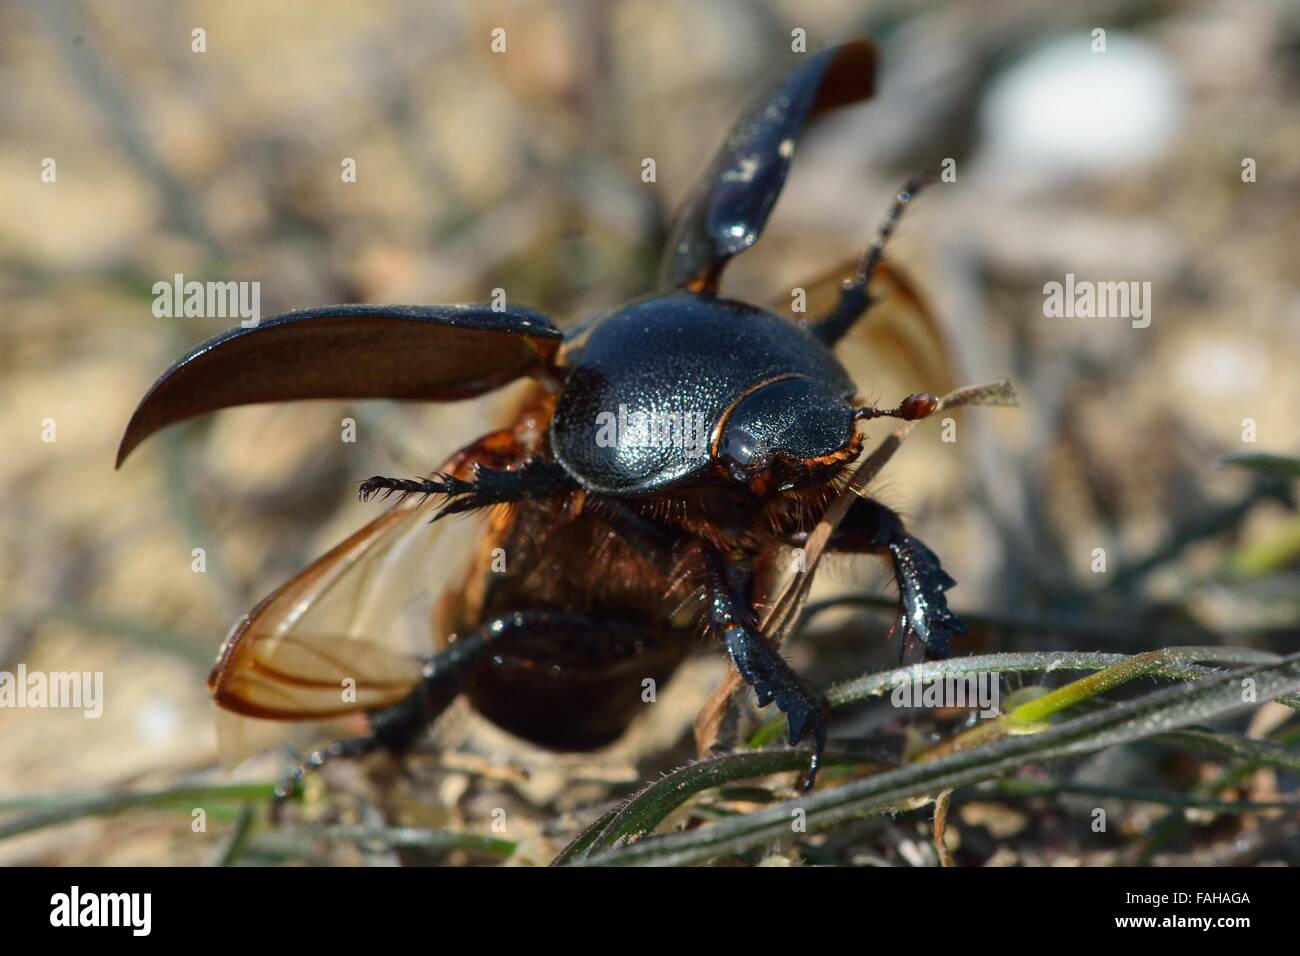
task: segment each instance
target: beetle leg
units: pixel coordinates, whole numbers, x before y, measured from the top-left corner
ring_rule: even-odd
[[[327,762],[336,758],[344,757],[355,758],[374,752],[383,746],[376,737],[359,737],[337,741],[314,751],[305,759],[286,774],[276,786],[270,809],[272,821],[278,821],[284,802],[294,795],[306,776],[318,770]]]
[[[748,595],[751,573],[728,562],[713,548],[705,548],[705,559],[710,582],[710,607],[713,622],[719,629],[738,672],[754,691],[760,707],[773,702],[787,715],[789,743],[794,746],[807,734],[811,734],[814,749],[808,772],[802,784],[804,790],[813,787],[826,741],[828,709],[820,695],[800,678],[760,630],[754,617]]]
[[[853,324],[867,312],[874,302],[868,288],[873,273],[883,257],[884,249],[899,224],[905,207],[933,178],[927,174],[920,174],[911,178],[900,188],[885,220],[872,243],[861,259],[854,274],[843,283],[837,303],[827,315],[809,322],[808,329],[826,345],[832,346],[846,333]]]
[[[560,464],[534,457],[518,470],[503,470],[484,468],[475,464],[473,480],[465,480],[449,474],[442,474],[432,478],[399,479],[375,476],[360,483],[359,498],[369,500],[377,496],[384,498],[396,493],[401,497],[412,495],[446,495],[447,501],[435,515],[433,521],[449,515],[492,505],[553,496],[578,486]]]
[[[282,803],[294,794],[304,778],[334,758],[363,756],[383,749],[398,758],[409,751],[427,727],[469,686],[477,669],[506,646],[537,636],[540,632],[553,633],[563,631],[588,637],[594,631],[607,634],[612,623],[581,614],[541,609],[531,609],[501,615],[473,631],[456,638],[449,647],[425,662],[421,683],[405,698],[392,706],[369,712],[371,736],[341,740],[315,751],[287,774],[277,787],[272,812],[275,817]]]
[[[900,656],[918,641],[923,647],[927,658],[947,657],[949,640],[966,632],[965,623],[948,608],[945,592],[957,583],[942,567],[938,558],[924,543],[907,532],[898,514],[886,506],[871,499],[860,498],[853,503],[843,521],[829,540],[828,547],[840,551],[889,555],[899,592],[899,615],[890,633],[900,636]]]

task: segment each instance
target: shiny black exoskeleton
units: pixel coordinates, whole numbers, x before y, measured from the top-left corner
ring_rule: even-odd
[[[845,447],[853,438],[855,384],[833,354],[814,334],[775,314],[733,300],[690,292],[676,292],[631,304],[596,323],[585,343],[569,353],[569,375],[550,427],[554,458],[586,489],[614,495],[641,495],[706,480],[718,459],[747,473],[778,455],[797,461],[830,455]],[[628,416],[644,412],[640,430]]]
[[[439,474],[415,479],[376,477],[362,483],[362,496],[393,493],[438,496],[439,516],[508,504],[514,507],[490,532],[514,562],[508,572],[479,575],[472,598],[457,602],[451,645],[427,662],[415,687],[392,678],[353,681],[371,695],[373,736],[313,755],[312,767],[331,754],[406,749],[422,727],[462,692],[490,719],[521,736],[555,747],[594,747],[618,736],[636,709],[642,680],[669,676],[702,624],[722,642],[761,706],[773,701],[788,715],[791,743],[812,736],[810,786],[826,736],[826,709],[761,632],[757,619],[760,574],[787,548],[803,543],[862,449],[861,421],[882,416],[912,419],[929,413],[935,401],[921,392],[884,411],[865,405],[832,348],[872,305],[868,284],[902,208],[919,184],[906,186],[880,234],[828,313],[800,324],[718,293],[727,261],[757,241],[778,198],[802,130],[825,111],[870,97],[874,88],[875,50],[859,41],[813,54],[743,115],[674,222],[657,294],[561,333],[543,314],[515,306],[340,306],[289,314],[206,342],[163,375],[138,408],[122,441],[118,463],[146,436],[173,422],[229,405],[303,398],[414,398],[443,401],[478,395],[526,375],[537,379],[537,394],[517,424],[467,446]],[[322,581],[375,544],[362,533],[262,602],[232,633],[209,682],[218,704],[237,713],[280,719],[320,716],[336,648],[315,648],[321,633],[308,629],[287,655],[282,641],[313,609]],[[937,657],[963,628],[943,595],[954,583],[933,555],[883,504],[858,499],[827,545],[830,549],[889,557],[901,593],[896,635]]]

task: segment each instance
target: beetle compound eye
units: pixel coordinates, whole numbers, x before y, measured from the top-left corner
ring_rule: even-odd
[[[729,466],[733,478],[739,481],[748,481],[748,473],[760,457],[759,450],[760,440],[741,425],[728,425],[724,432],[719,451],[719,458]]]

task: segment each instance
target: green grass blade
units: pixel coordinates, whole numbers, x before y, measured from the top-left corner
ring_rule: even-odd
[[[1197,680],[1223,672],[1206,664],[1233,665],[1261,664],[1280,660],[1278,655],[1250,648],[1212,646],[1167,648],[1153,653],[1159,656],[1095,652],[1044,652],[998,653],[926,662],[874,673],[832,686],[825,694],[832,709],[885,694],[909,682],[938,680],[945,677],[984,673],[1002,673],[1100,671],[1144,658],[1141,675],[1184,680]],[[777,717],[764,723],[749,739],[750,748],[762,747],[776,739],[785,727],[785,718]],[[1300,710],[1300,700],[1285,698],[1279,702]]]
[[[1255,701],[1262,702],[1300,691],[1300,658],[1299,654],[1243,671],[1216,675],[1186,686],[1168,688],[1029,735],[1009,737],[921,763],[914,764],[683,833],[652,837],[588,858],[586,865],[675,865],[695,863],[720,855],[741,852],[769,840],[790,836],[792,815],[802,809],[809,831],[822,828],[946,789],[962,787],[1000,776],[1030,764],[1063,759],[1205,723],[1256,706]],[[1244,700],[1243,681],[1254,681],[1254,700]]]
[[[0,800],[0,813],[31,811],[26,815],[0,823],[0,840],[93,815],[109,815],[142,808],[191,809],[209,803],[231,804],[254,800],[268,800],[274,797],[276,786],[273,782],[222,785],[187,785],[150,791],[128,792],[113,791],[84,794],[60,794]]]

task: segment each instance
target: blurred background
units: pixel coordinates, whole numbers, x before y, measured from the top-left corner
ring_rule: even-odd
[[[152,284],[173,279],[260,282],[262,315],[335,302],[482,302],[498,287],[568,324],[649,291],[668,217],[747,99],[797,63],[792,31],[805,31],[809,51],[865,34],[882,48],[879,97],[831,117],[802,142],[791,179],[762,241],[727,273],[726,292],[788,307],[792,287],[860,253],[905,178],[950,158],[956,174],[912,204],[890,256],[919,283],[945,333],[960,384],[1011,377],[1023,407],[956,412],[956,442],[932,424],[919,428],[875,485],[961,582],[950,601],[974,626],[956,653],[1023,649],[1136,651],[1177,644],[1233,644],[1281,652],[1300,650],[1300,529],[1285,476],[1220,461],[1233,453],[1300,453],[1300,296],[1295,267],[1300,235],[1300,6],[1279,2],[862,2],[847,0],[399,3],[30,2],[0,5],[0,494],[0,670],[102,671],[106,706],[97,720],[66,710],[0,710],[0,863],[209,863],[226,852],[236,812],[196,833],[186,804],[13,827],[72,793],[99,798],[187,781],[222,783],[204,677],[234,618],[377,510],[355,500],[355,481],[372,474],[425,472],[494,423],[509,394],[446,408],[326,402],[231,410],[155,437],[115,473],[114,450],[135,403],[173,359],[234,321],[154,316]],[[343,798],[312,790],[303,812],[323,819],[480,828],[499,805],[512,813],[513,862],[543,862],[570,838],[586,807],[614,798],[693,755],[690,721],[725,669],[720,651],[693,659],[624,742],[596,755],[545,755],[459,712],[412,776],[345,766],[330,771]],[[1103,863],[1129,859],[1122,834],[1097,839],[1069,802],[969,800],[954,817],[967,863]],[[891,666],[887,574],[864,562],[835,562],[817,592],[879,595],[879,605],[822,614],[788,652],[821,684]],[[1201,820],[1147,852],[1157,862],[1295,862],[1300,853],[1294,813]],[[1150,282],[1150,320],[1046,317],[1044,283],[1079,280]],[[1191,758],[1128,747],[1078,762],[1075,779],[1184,788],[1215,770]],[[248,846],[247,861],[392,862],[396,856],[265,830]],[[933,850],[905,817],[860,835],[854,860],[930,863]],[[926,387],[878,356],[865,393],[886,402]],[[273,781],[288,760],[281,750],[244,765],[233,780]],[[1265,801],[1279,793],[1273,770],[1239,779],[1240,794]],[[1125,828],[1140,831],[1165,808],[1124,805]],[[389,803],[357,797],[381,775]],[[339,441],[345,417],[357,420],[357,442]]]

